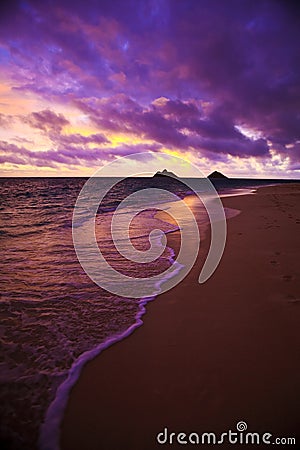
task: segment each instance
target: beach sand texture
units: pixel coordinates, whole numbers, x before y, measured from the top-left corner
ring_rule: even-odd
[[[275,437],[288,436],[295,437],[300,446],[300,417],[299,413],[300,383],[299,379],[300,367],[300,272],[299,259],[300,237],[300,184],[263,187],[256,194],[223,198],[226,207],[242,210],[239,215],[228,221],[227,243],[221,263],[212,277],[201,286],[197,282],[201,262],[196,263],[189,275],[177,286],[147,305],[147,311],[143,318],[144,324],[129,337],[107,349],[86,365],[70,396],[61,429],[61,446],[63,450],[149,450],[164,447],[156,442],[156,435],[166,427],[171,432],[211,432],[220,433],[236,429],[237,422],[246,421],[249,431],[262,433],[269,432]],[[173,444],[170,448],[194,448],[198,446]],[[206,238],[201,251],[203,256],[209,243]],[[233,448],[224,444],[219,448]],[[234,448],[246,448],[236,444]]]

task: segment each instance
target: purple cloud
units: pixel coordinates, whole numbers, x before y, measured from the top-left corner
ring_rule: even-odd
[[[49,136],[50,137],[52,141],[59,143],[61,145],[67,145],[71,144],[76,145],[85,145],[91,143],[100,145],[103,144],[111,142],[102,134],[100,133],[93,134],[86,136],[81,135],[77,133],[75,134],[64,135],[56,133],[50,133]]]
[[[44,151],[32,151],[22,146],[18,146],[4,141],[0,141],[0,163],[9,163],[23,165],[27,164],[42,167],[50,167],[55,168],[60,164],[64,164],[68,166],[81,166],[84,162],[90,166],[99,166],[100,163],[112,161],[117,156],[125,156],[131,154],[143,152],[156,152],[162,148],[157,144],[151,144],[121,145],[117,147],[97,148],[92,149],[70,145],[61,147],[57,149],[51,149]]]
[[[53,131],[54,132],[60,132],[64,126],[69,125],[69,121],[61,113],[57,114],[50,110],[46,109],[46,110],[31,113],[29,116],[23,118],[23,121],[31,126],[31,127],[39,129],[45,132]]]

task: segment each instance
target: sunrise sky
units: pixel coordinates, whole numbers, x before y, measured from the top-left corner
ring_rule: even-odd
[[[0,176],[89,176],[105,163],[123,155],[146,151],[145,171],[163,169],[151,163],[153,153],[164,152],[180,156],[197,165],[205,175],[214,170],[220,170],[228,176],[266,178],[300,178],[300,10],[296,2],[273,0],[266,1],[166,0],[98,0],[11,1],[0,6]]]

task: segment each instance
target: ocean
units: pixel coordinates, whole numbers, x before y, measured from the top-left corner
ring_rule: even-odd
[[[156,298],[161,288],[153,283],[153,293],[145,298],[134,298],[113,294],[95,284],[85,273],[76,256],[72,238],[72,216],[77,197],[86,182],[86,178],[2,178],[0,183],[1,303],[1,354],[0,389],[1,438],[2,448],[21,450],[38,448],[52,450],[57,448],[59,425],[70,389],[78,377],[82,366],[106,347],[130,334],[135,328],[141,325],[146,303]],[[99,206],[96,219],[96,239],[110,265],[125,275],[137,278],[152,277],[170,268],[176,258],[176,251],[167,244],[160,256],[148,264],[128,260],[119,254],[110,235],[111,221],[120,202],[130,194],[149,187],[172,190],[179,198],[193,198],[193,191],[174,180],[160,178],[133,178],[117,184]],[[176,208],[176,201],[166,204],[165,198],[159,198],[144,211],[137,214],[130,228],[130,236],[135,248],[146,251],[149,247],[149,234],[153,228],[160,228],[166,236],[178,232],[178,224],[167,215],[157,215],[157,209],[163,206],[172,213]],[[271,180],[222,179],[213,181],[220,195],[239,195],[250,192],[257,187],[287,181]],[[134,212],[136,204],[129,204],[120,213],[120,233],[127,214]],[[198,206],[197,221],[208,222],[205,210]],[[201,191],[198,179],[189,179],[189,184],[197,192]],[[113,180],[102,179],[103,188]],[[194,245],[192,232],[189,245]]]

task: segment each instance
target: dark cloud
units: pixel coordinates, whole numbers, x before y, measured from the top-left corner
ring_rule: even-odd
[[[15,15],[17,10],[20,8],[20,3],[22,3],[18,0],[4,0],[0,2],[0,23],[4,23],[13,19]]]

